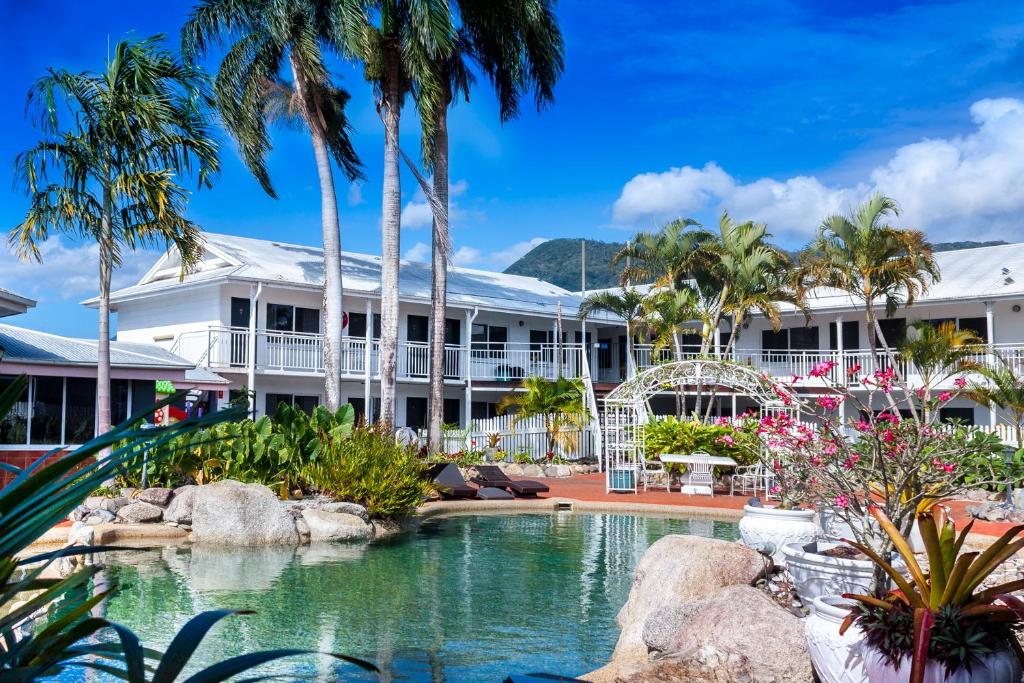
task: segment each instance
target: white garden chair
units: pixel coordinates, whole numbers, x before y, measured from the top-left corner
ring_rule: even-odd
[[[646,492],[651,482],[660,485],[659,480],[663,480],[666,490],[670,491],[671,475],[664,464],[659,460],[645,460],[641,465],[641,470],[640,472],[644,489]]]
[[[699,452],[694,454],[696,459],[692,462],[687,462],[687,486],[700,488],[691,488],[690,491],[696,491],[706,487],[710,495],[714,496],[714,486],[713,467],[710,461],[704,459],[711,457],[706,453]]]
[[[739,466],[734,469],[730,482],[730,495],[734,495],[737,489],[742,493],[752,493],[756,495],[759,488],[764,485],[765,477],[767,471],[761,463],[751,465]]]

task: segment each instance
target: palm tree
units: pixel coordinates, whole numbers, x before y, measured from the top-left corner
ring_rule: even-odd
[[[522,385],[524,391],[508,394],[499,402],[497,410],[502,415],[510,408],[516,409],[512,422],[513,426],[526,419],[539,415],[543,417],[547,439],[548,453],[554,453],[556,445],[568,450],[575,447],[575,435],[567,432],[583,430],[591,420],[584,401],[584,386],[582,380],[560,377],[554,381],[536,376],[524,378]]]
[[[658,291],[647,297],[644,302],[644,315],[639,328],[654,339],[652,353],[656,353],[665,348],[671,348],[676,361],[683,361],[682,335],[693,331],[690,326],[696,315],[696,296],[692,289],[685,288],[677,290],[666,289]],[[677,416],[682,417],[685,407],[681,386],[674,386]],[[700,387],[698,387],[697,411],[700,412]]]
[[[1024,377],[1017,373],[1019,368],[1001,355],[995,354],[999,361],[995,367],[982,366],[975,370],[985,378],[985,383],[973,383],[968,387],[967,396],[979,404],[992,409],[998,407],[1012,414],[1012,424],[1015,431],[1017,449],[1024,449]]]
[[[910,306],[931,284],[939,280],[939,272],[931,245],[922,232],[894,227],[887,222],[900,214],[895,200],[876,193],[848,216],[836,215],[827,217],[820,226],[817,237],[800,256],[798,280],[804,290],[814,287],[829,287],[841,290],[863,304],[872,361],[878,367],[878,342],[884,347],[891,361],[895,362],[878,320],[875,307],[880,300],[884,302],[886,315],[891,317],[900,305]]]
[[[200,187],[209,187],[219,167],[216,143],[212,139],[203,105],[208,99],[208,83],[202,71],[185,63],[161,47],[162,36],[117,43],[103,73],[53,70],[37,81],[28,95],[29,110],[35,110],[45,139],[18,156],[15,165],[16,181],[31,199],[25,219],[9,233],[9,240],[22,258],[42,259],[37,245],[55,231],[95,239],[99,244],[99,312],[97,380],[98,434],[110,429],[110,288],[112,272],[120,262],[122,251],[153,243],[173,244],[180,254],[183,274],[197,262],[203,249],[199,227],[184,216],[189,193],[175,179],[195,172]]]
[[[652,283],[661,288],[678,288],[687,284],[691,277],[703,244],[713,238],[712,234],[701,227],[698,221],[687,217],[666,223],[657,233],[640,232],[618,252],[613,257],[610,265],[614,268],[623,261],[628,262],[621,275],[623,283],[638,282]]]
[[[393,425],[395,418],[395,392],[397,363],[400,230],[401,203],[399,130],[401,111],[406,96],[415,89],[421,119],[440,110],[441,86],[434,69],[435,61],[451,54],[454,36],[451,11],[447,0],[379,0],[374,3],[376,24],[365,20],[347,42],[349,49],[363,64],[366,78],[374,85],[378,110],[385,128],[382,212],[381,334],[379,358],[381,383],[381,421]]]
[[[899,345],[899,354],[901,359],[915,366],[922,380],[924,414],[925,422],[929,422],[930,410],[929,406],[932,388],[953,377],[971,371],[980,370],[980,364],[976,361],[977,347],[984,342],[972,330],[958,330],[953,322],[949,321],[936,325],[927,321],[916,321],[907,332],[907,339]]]
[[[360,26],[362,12],[359,0],[343,0],[331,3],[314,0],[296,0],[286,3],[269,0],[201,0],[182,30],[182,46],[188,55],[204,55],[211,45],[234,41],[223,57],[215,82],[216,105],[230,134],[236,141],[243,160],[268,195],[277,198],[265,162],[271,146],[266,124],[278,122],[300,126],[310,133],[320,186],[321,218],[325,276],[323,304],[324,331],[323,347],[326,406],[336,411],[341,401],[341,348],[343,309],[340,228],[331,159],[351,181],[361,176],[360,164],[349,137],[350,127],[344,110],[350,95],[332,82],[324,61],[325,53],[340,50],[343,38]]]
[[[626,377],[631,376],[636,371],[633,347],[633,334],[646,315],[645,303],[646,297],[633,287],[626,287],[618,292],[608,290],[594,293],[587,296],[580,305],[579,318],[584,319],[595,311],[604,311],[620,317],[625,321],[626,331],[626,354],[627,360]]]
[[[432,83],[437,87],[437,97],[430,88],[416,88],[418,106],[423,113],[423,154],[428,170],[433,172],[432,185],[425,194],[432,195],[433,221],[432,248],[432,313],[428,447],[432,450],[440,449],[442,436],[445,327],[448,255],[450,246],[448,186],[449,182],[449,156],[447,110],[460,94],[468,101],[473,80],[470,61],[487,76],[496,92],[501,123],[506,123],[518,114],[520,97],[533,89],[537,111],[553,100],[553,88],[563,69],[563,41],[550,0],[457,0],[457,18],[462,22],[457,26],[451,52],[435,54]]]

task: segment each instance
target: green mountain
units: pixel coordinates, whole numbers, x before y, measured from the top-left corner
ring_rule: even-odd
[[[579,291],[581,287],[581,238],[560,238],[541,243],[510,266],[504,272],[512,274],[536,277],[571,291]],[[623,247],[624,243],[608,242],[586,239],[587,274],[586,285],[588,290],[618,286],[622,263],[614,272],[610,265],[612,256]],[[960,241],[936,243],[932,245],[936,252],[949,251],[1007,244],[1005,241]]]

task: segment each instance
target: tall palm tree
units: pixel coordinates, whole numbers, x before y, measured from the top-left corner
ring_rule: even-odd
[[[679,290],[666,289],[658,291],[647,297],[644,302],[644,316],[640,324],[640,329],[653,338],[653,352],[657,353],[664,348],[670,348],[676,361],[683,361],[682,335],[695,330],[690,327],[696,316],[696,296],[692,289],[684,288]],[[681,386],[675,386],[677,416],[682,417],[685,407]],[[700,409],[700,394],[698,390],[698,414]]]
[[[931,245],[921,231],[897,228],[889,224],[889,219],[899,216],[899,208],[894,200],[879,193],[869,198],[849,216],[835,215],[827,217],[820,227],[816,239],[800,254],[798,279],[803,289],[822,286],[838,289],[848,294],[863,305],[872,360],[877,368],[879,342],[884,348],[895,365],[895,359],[878,321],[876,306],[882,301],[887,316],[891,316],[901,305],[910,306],[940,276]]]
[[[455,34],[448,0],[378,0],[374,3],[374,12],[347,41],[350,52],[363,63],[366,78],[374,85],[378,111],[385,129],[382,211],[381,334],[379,357],[381,382],[381,421],[393,425],[395,418],[397,356],[401,195],[399,131],[401,112],[406,96],[416,88],[421,121],[427,112],[436,113],[440,108],[441,87],[434,68],[435,60],[451,54]]]
[[[651,283],[661,288],[680,288],[689,282],[700,255],[700,246],[714,238],[711,232],[703,229],[698,221],[687,217],[666,223],[658,232],[640,232],[612,257],[611,266],[615,267],[624,261],[628,262],[621,275],[622,283],[638,282]]]
[[[204,55],[212,45],[231,44],[222,60],[214,83],[216,105],[230,134],[236,141],[243,160],[268,195],[277,198],[265,162],[271,147],[267,124],[278,122],[303,127],[310,135],[320,185],[321,219],[325,276],[323,301],[324,335],[325,404],[332,411],[341,404],[341,353],[343,310],[340,227],[331,159],[352,180],[361,177],[360,164],[349,137],[350,127],[344,111],[350,94],[332,82],[324,61],[326,53],[340,50],[344,39],[362,25],[362,8],[359,0],[295,0],[285,3],[274,0],[201,0],[182,29],[182,46],[188,55]]]
[[[102,434],[110,429],[110,287],[113,270],[121,261],[122,251],[153,243],[173,244],[180,253],[183,273],[197,262],[203,249],[199,227],[184,216],[189,194],[177,181],[177,177],[194,173],[200,187],[209,187],[220,165],[203,106],[208,97],[208,83],[202,71],[181,61],[161,46],[161,35],[139,41],[119,41],[103,72],[52,70],[36,82],[28,96],[29,109],[35,111],[45,139],[18,156],[15,165],[16,180],[31,199],[25,219],[9,233],[9,239],[22,258],[42,259],[37,244],[56,232],[96,239],[99,245],[99,307],[97,383],[98,431]]]
[[[997,354],[998,364],[994,367],[983,366],[976,370],[987,380],[983,383],[974,382],[968,388],[967,396],[980,404],[991,409],[995,407],[1001,408],[1012,415],[1012,425],[1015,431],[1017,449],[1024,449],[1024,377],[1019,372],[1019,365],[1015,365],[1001,355]]]
[[[620,292],[610,291],[596,292],[587,296],[580,305],[579,318],[584,319],[595,311],[604,311],[620,317],[625,321],[626,331],[626,353],[627,361],[626,378],[631,375],[630,369],[636,371],[633,347],[633,336],[646,315],[645,301],[647,297],[633,287],[625,287]]]
[[[449,156],[447,110],[461,94],[468,102],[473,81],[471,65],[475,65],[490,81],[496,93],[501,123],[505,123],[518,115],[520,98],[532,89],[537,110],[553,101],[553,88],[563,69],[563,41],[550,0],[456,0],[455,37],[450,52],[435,54],[433,66],[433,85],[414,88],[423,126],[423,158],[433,175],[431,188],[425,188],[425,194],[431,195],[433,212],[432,255],[432,297],[430,387],[428,446],[433,450],[440,448],[442,439],[447,273],[449,248]]]

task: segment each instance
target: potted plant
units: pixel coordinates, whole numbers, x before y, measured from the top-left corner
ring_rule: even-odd
[[[937,506],[917,518],[929,563],[927,571],[919,564],[904,535],[878,506],[869,510],[906,564],[909,578],[867,545],[851,541],[851,545],[866,554],[897,586],[881,595],[845,594],[854,604],[838,632],[842,635],[855,625],[864,633],[864,664],[871,683],[922,683],[929,680],[956,683],[1018,683],[1024,674],[1024,654],[1013,630],[1024,621],[1024,601],[1010,593],[1024,588],[1024,579],[982,589],[982,585],[1000,565],[1024,547],[1024,525],[1011,528],[985,550],[964,552],[963,546],[973,521],[957,534],[955,524],[942,507]]]
[[[748,504],[744,506],[744,514],[739,523],[739,531],[744,544],[771,555],[776,564],[781,564],[786,560],[781,550],[790,543],[805,544],[815,540],[817,528],[814,522],[814,510],[804,506],[809,483],[806,478],[806,469],[789,467],[788,461],[790,456],[789,441],[810,428],[796,421],[791,415],[783,414],[762,416],[757,432],[760,440],[756,455],[764,468],[772,473],[773,484],[766,493],[779,499],[777,506],[768,506]]]
[[[815,598],[811,604],[811,611],[804,623],[804,634],[814,669],[821,683],[862,683],[868,680],[864,662],[864,647],[863,634],[858,626],[852,625],[840,634],[841,625],[855,603],[839,595],[829,595]]]
[[[492,432],[487,434],[487,446],[484,458],[485,461],[492,461],[497,459],[497,455],[502,438],[502,435],[498,432]]]

